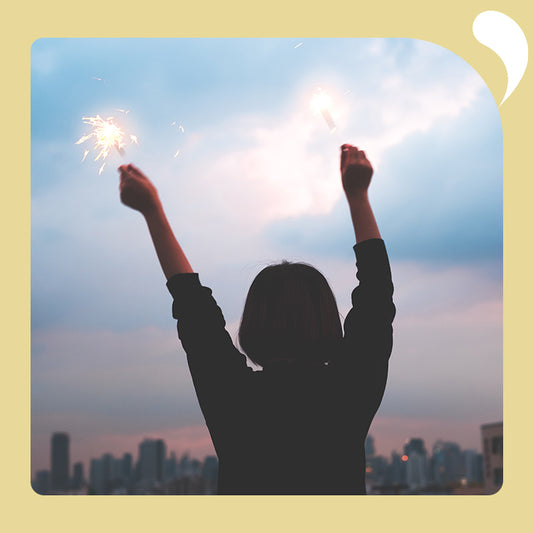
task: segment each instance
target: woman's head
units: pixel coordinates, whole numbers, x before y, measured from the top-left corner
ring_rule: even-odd
[[[292,263],[284,262],[264,268],[255,278],[249,290],[245,304],[239,332],[239,343],[250,359],[261,366],[265,366],[274,359],[290,359],[320,361],[326,361],[336,348],[342,336],[342,330],[337,305],[333,294],[325,277],[312,266],[301,263]]]

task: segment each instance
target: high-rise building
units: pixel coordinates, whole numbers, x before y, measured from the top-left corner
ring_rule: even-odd
[[[411,489],[417,490],[426,487],[428,484],[428,474],[427,455],[423,439],[417,438],[412,438],[404,447],[404,454],[403,458],[406,464],[406,471],[407,483]]]
[[[51,484],[51,480],[50,471],[46,470],[42,470],[37,472],[36,473],[35,477],[32,482],[32,486],[35,492],[42,495],[50,494]]]
[[[475,450],[466,450],[464,452],[465,473],[465,477],[467,485],[474,484],[478,484],[483,482],[483,455],[479,453]]]
[[[487,424],[481,426],[482,445],[484,462],[484,470],[485,492],[488,494],[492,494],[498,491],[501,487],[503,483],[503,421],[502,422]]]
[[[459,445],[453,442],[446,442],[438,439],[433,446],[433,452],[431,460],[431,481],[440,485],[455,484],[460,483],[465,476],[464,465],[464,459],[463,454]]]
[[[52,491],[66,491],[69,487],[69,435],[65,433],[53,433],[51,440],[51,479]]]
[[[217,456],[207,456],[204,461],[203,465],[202,476],[205,481],[205,494],[216,494],[217,487],[218,473],[218,460]]]
[[[92,491],[96,494],[105,494],[105,482],[103,461],[100,459],[96,459],[92,458],[90,462],[90,486]]]
[[[78,462],[73,465],[73,472],[72,489],[81,489],[85,483],[84,478],[83,467],[83,463]]]
[[[171,452],[170,456],[165,462],[165,468],[164,477],[166,481],[171,480],[177,478],[177,460],[175,452]]]
[[[407,484],[406,466],[407,458],[408,457],[404,455],[402,456],[394,451],[391,454],[391,458],[390,465],[385,482],[388,484],[398,486]]]
[[[133,456],[129,453],[124,453],[121,462],[121,476],[124,482],[127,487],[133,482]]]
[[[163,481],[164,468],[166,456],[166,447],[164,441],[161,439],[144,439],[139,446],[139,469],[140,479],[160,482]]]

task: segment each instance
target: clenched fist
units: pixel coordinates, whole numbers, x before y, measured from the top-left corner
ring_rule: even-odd
[[[357,196],[361,194],[365,194],[369,186],[373,173],[373,169],[371,164],[363,151],[349,144],[343,144],[341,148],[341,153],[340,168],[343,188],[348,198]]]
[[[142,213],[144,215],[153,209],[158,206],[159,199],[157,191],[155,187],[149,179],[137,168],[131,164],[127,165],[123,165],[119,167],[120,177],[120,183],[119,187],[120,193],[120,198],[123,204]]]

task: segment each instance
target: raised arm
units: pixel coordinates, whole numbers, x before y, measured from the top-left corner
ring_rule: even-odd
[[[386,364],[392,348],[392,324],[395,314],[395,307],[392,300],[393,287],[388,256],[368,199],[368,189],[373,173],[373,169],[364,152],[350,145],[346,144],[341,147],[341,170],[342,182],[349,205],[357,243],[354,248],[357,260],[357,276],[359,284],[352,293],[352,308],[348,313],[344,324],[345,336],[345,345],[353,363],[381,369],[381,373],[374,373],[374,377],[380,375],[384,384]]]
[[[373,173],[373,169],[364,152],[349,144],[344,144],[341,148],[341,173],[343,186],[349,205],[357,243],[376,238],[380,240],[381,236],[369,202],[368,193],[368,189]]]
[[[120,197],[122,202],[129,207],[138,211],[144,216],[160,263],[164,274],[167,280],[176,274],[185,273],[192,273],[193,271],[181,247],[175,237],[164,211],[156,189],[150,180],[138,169],[131,164],[120,166]]]

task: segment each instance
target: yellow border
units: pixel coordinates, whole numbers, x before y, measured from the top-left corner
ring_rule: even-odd
[[[487,10],[499,10],[517,21],[533,44],[533,20],[531,3],[521,0],[429,2],[425,0],[354,2],[297,2],[207,1],[195,3],[77,2],[54,0],[41,2],[33,1],[3,6],[5,32],[1,37],[3,116],[0,139],[3,150],[1,243],[8,248],[2,255],[2,354],[4,363],[2,391],[3,428],[1,493],[6,531],[52,530],[57,531],[137,531],[184,528],[200,531],[227,529],[233,531],[340,531],[370,528],[375,531],[403,529],[413,531],[501,531],[510,523],[530,523],[528,516],[531,472],[528,403],[532,365],[528,337],[530,309],[525,305],[532,296],[527,248],[529,243],[528,220],[532,195],[530,148],[532,113],[531,66],[515,91],[500,109],[504,134],[504,394],[505,478],[504,488],[494,496],[415,497],[220,497],[44,497],[34,494],[29,485],[30,431],[29,417],[30,293],[30,46],[38,37],[407,37],[430,41],[455,52],[480,73],[499,103],[506,89],[506,72],[498,57],[474,39],[471,26],[477,14]]]

